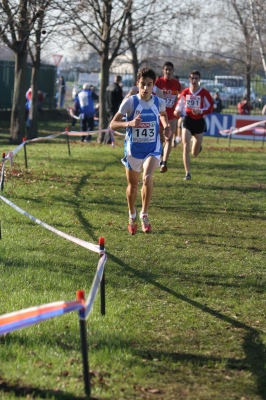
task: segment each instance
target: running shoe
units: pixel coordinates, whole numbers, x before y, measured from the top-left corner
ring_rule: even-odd
[[[128,230],[131,235],[135,235],[137,231],[137,225],[136,221],[137,217],[137,212],[135,218],[133,218],[129,217],[128,228]]]
[[[191,178],[192,178],[190,173],[187,173],[185,177],[184,176],[183,180],[191,180]]]
[[[144,233],[148,233],[151,232],[152,228],[150,222],[149,224],[148,216],[146,214],[142,214],[141,216],[140,214],[140,218],[142,226],[142,230]]]
[[[160,168],[160,172],[163,173],[167,172],[167,162],[166,161],[162,161],[161,164]]]

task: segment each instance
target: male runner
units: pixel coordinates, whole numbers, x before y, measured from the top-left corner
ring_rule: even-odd
[[[204,116],[212,112],[213,110],[213,100],[209,91],[199,85],[200,77],[200,72],[194,69],[190,74],[189,80],[190,82],[190,87],[183,90],[179,96],[176,108],[174,114],[177,117],[184,116],[183,121],[182,132],[183,154],[183,161],[186,174],[183,180],[191,180],[190,167],[190,146],[191,138],[193,138],[192,149],[192,153],[195,157],[202,151],[202,145],[203,135],[206,130],[206,124]]]
[[[123,101],[117,113],[111,122],[110,128],[114,130],[121,128],[126,128],[126,135],[124,144],[125,156],[122,161],[126,168],[127,184],[128,182],[126,193],[129,212],[129,218],[128,229],[130,234],[134,235],[137,230],[136,220],[137,216],[135,205],[138,191],[138,184],[141,172],[143,171],[141,196],[142,198],[142,209],[140,213],[140,218],[143,232],[148,233],[152,229],[148,219],[148,209],[151,199],[153,188],[153,175],[156,168],[159,167],[162,147],[159,131],[159,126],[160,120],[163,126],[165,137],[170,137],[172,133],[167,117],[164,100],[156,96],[152,95],[153,88],[156,77],[155,72],[149,68],[143,68],[138,71],[137,80],[137,84],[139,93],[130,97]],[[121,120],[126,116],[126,122]]]
[[[174,112],[177,96],[181,91],[181,85],[179,81],[173,77],[174,67],[172,63],[168,61],[164,63],[163,70],[163,77],[157,78],[155,84],[159,89],[163,90],[166,109],[167,114],[172,133],[176,131],[177,118],[174,116]],[[162,133],[164,128],[160,124],[160,128],[161,140],[165,142],[163,153],[160,170],[164,174],[167,170],[167,162],[171,151],[172,143],[172,137],[168,138],[164,138]]]

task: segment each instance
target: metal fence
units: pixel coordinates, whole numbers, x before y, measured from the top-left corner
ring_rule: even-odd
[[[1,90],[0,105],[0,109],[11,109],[14,90],[14,71],[15,63],[12,61],[0,61],[0,84]],[[38,90],[40,90],[46,94],[43,103],[43,108],[54,108],[55,102],[55,89],[57,68],[53,65],[47,65],[43,64],[40,68],[39,81]],[[31,70],[32,68],[30,64],[27,64],[27,88],[31,87],[30,86],[31,78]]]
[[[237,103],[241,101],[242,97],[247,95],[247,92],[244,77],[228,76],[223,75],[223,79],[219,79],[217,75],[210,73],[203,72],[201,75],[201,85],[210,91],[211,95],[214,97],[215,93],[219,92],[222,102],[224,108],[222,113],[228,113],[237,114]],[[251,114],[257,115],[261,115],[262,109],[266,103],[266,80],[260,76],[256,75],[251,78],[250,97],[250,103],[252,107]],[[136,84],[133,80],[133,75],[122,69],[120,70],[116,69],[116,74],[122,76],[122,80],[124,92],[127,93],[131,87]],[[184,88],[189,86],[189,80],[188,79],[190,71],[177,69],[174,76],[178,77],[180,82]]]

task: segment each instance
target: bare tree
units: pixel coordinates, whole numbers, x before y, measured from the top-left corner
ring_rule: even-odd
[[[46,1],[46,8],[40,8],[39,18],[35,22],[32,29],[32,32],[29,38],[28,45],[28,52],[30,56],[32,64],[31,82],[32,96],[32,100],[29,115],[30,124],[27,137],[29,140],[38,136],[38,121],[39,105],[38,82],[41,63],[41,54],[43,47],[49,42],[50,44],[57,30],[57,23],[56,23],[59,13],[54,7],[53,0]]]
[[[225,60],[231,75],[241,75],[245,76],[248,100],[250,100],[251,86],[251,77],[258,69],[261,64],[259,57],[259,49],[255,34],[250,11],[250,0],[216,0],[208,6],[211,10],[208,16],[209,23],[206,25],[209,32],[209,40],[205,50],[200,53],[206,56],[211,56]],[[202,18],[199,23],[203,23]]]
[[[165,0],[163,3],[159,0],[153,0],[147,1],[143,4],[136,0],[128,11],[127,30],[127,35],[126,37],[132,58],[133,72],[135,80],[140,65],[146,61],[150,64],[149,59],[153,58],[153,64],[158,57],[158,53],[164,52],[165,48],[171,48],[171,52],[172,57],[176,53],[175,46],[178,37],[182,37],[181,30],[178,36],[173,33],[177,31],[176,27],[182,27],[182,24],[187,25],[190,18],[194,18],[199,11],[199,7],[196,1],[191,0],[188,4],[186,3],[179,4],[178,11],[175,10],[171,1]],[[144,47],[149,50],[144,55],[143,51]]]
[[[95,50],[98,54],[100,58],[101,73],[100,92],[100,105],[99,128],[105,128],[108,124],[107,115],[105,109],[105,90],[109,83],[109,69],[114,59],[123,51],[121,45],[125,35],[126,23],[128,16],[128,11],[131,7],[133,0],[84,0],[82,1],[72,0],[61,2],[62,11],[64,10],[67,18],[64,24],[68,23],[68,28],[72,27],[71,34],[71,40],[77,51],[80,50],[86,46]],[[103,133],[98,136],[98,142],[103,142]]]
[[[15,58],[15,66],[14,89],[12,108],[10,134],[10,140],[15,143],[20,143],[25,134],[25,104],[26,82],[26,76],[27,58],[28,52],[27,48],[30,35],[35,23],[41,16],[43,12],[48,6],[50,4],[50,0],[42,0],[38,1],[30,0],[3,0],[0,4],[0,36],[3,42],[14,52]]]
[[[264,43],[262,39],[262,31],[265,24],[265,20],[266,12],[265,2],[260,1],[256,0],[250,0],[250,5],[252,21],[253,26],[256,36],[256,38],[259,44],[261,59],[265,74],[266,76],[266,59],[265,48]]]

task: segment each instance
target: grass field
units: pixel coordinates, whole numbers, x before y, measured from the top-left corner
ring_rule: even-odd
[[[106,315],[101,317],[99,295],[87,323],[92,399],[131,400],[135,399],[176,400],[230,399],[253,400],[266,399],[266,349],[265,292],[266,274],[265,263],[266,215],[265,194],[266,186],[265,151],[260,142],[232,141],[229,148],[227,139],[219,140],[205,137],[200,157],[192,160],[192,181],[183,181],[182,149],[181,145],[172,150],[167,174],[155,173],[153,200],[148,214],[154,231],[145,235],[139,230],[135,237],[127,233],[126,178],[120,159],[123,155],[123,142],[118,138],[115,147],[95,145],[95,138],[90,145],[71,140],[71,157],[64,138],[27,145],[28,169],[25,168],[23,148],[15,157],[12,169],[7,163],[4,189],[1,194],[32,215],[66,233],[96,244],[100,236],[104,236],[108,259],[106,265]],[[0,278],[1,290],[0,315],[21,309],[61,300],[73,300],[78,289],[89,292],[99,256],[56,235],[1,202]],[[84,395],[78,314],[74,312],[0,337],[0,399],[30,398],[63,399],[82,399]],[[13,149],[5,132],[0,132],[0,153]],[[63,125],[40,128],[41,134],[64,131]],[[137,204],[140,211],[140,195]]]

